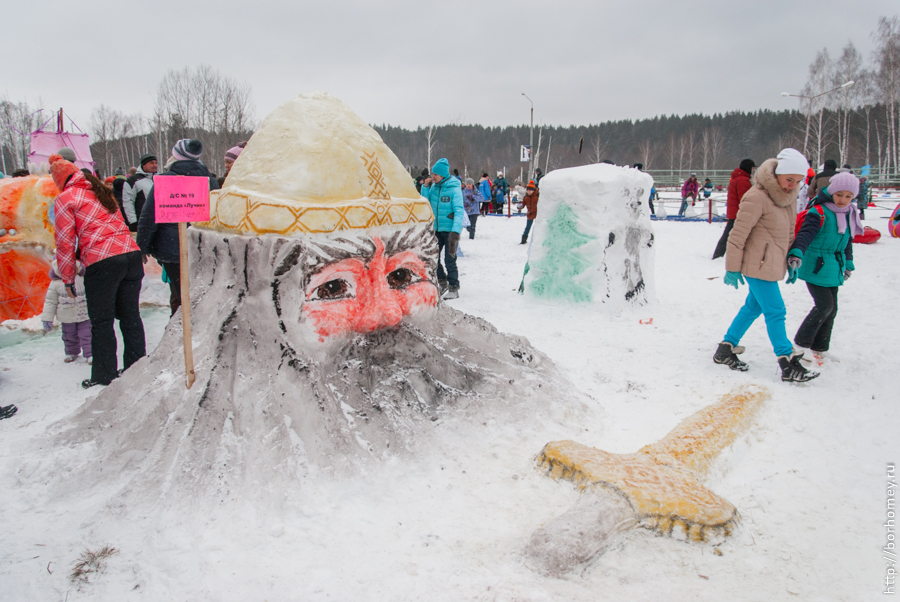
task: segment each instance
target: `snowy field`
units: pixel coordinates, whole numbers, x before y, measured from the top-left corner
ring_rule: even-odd
[[[880,600],[885,587],[886,464],[900,461],[900,411],[897,404],[896,310],[900,291],[900,242],[886,235],[888,209],[868,210],[866,224],[883,231],[878,244],[855,247],[857,272],[842,289],[831,350],[841,361],[822,366],[823,376],[805,385],[782,384],[761,318],[744,339],[750,372],[738,373],[713,363],[712,354],[747,292],[723,286],[724,260],[709,260],[724,224],[655,222],[657,302],[612,316],[597,307],[547,303],[516,294],[528,248],[518,244],[525,219],[481,218],[475,241],[462,240],[460,297],[452,306],[485,319],[503,331],[522,335],[551,358],[591,405],[587,418],[510,433],[492,420],[460,437],[458,448],[446,457],[398,458],[351,478],[310,479],[302,501],[272,511],[223,498],[217,512],[199,518],[189,509],[164,508],[140,514],[107,503],[109,490],[62,498],[50,495],[68,475],[49,450],[36,443],[51,425],[65,419],[98,390],[83,391],[77,383],[90,374],[85,363],[66,364],[58,328],[48,335],[0,328],[0,403],[19,405],[18,415],[0,424],[0,600],[215,600],[219,601],[360,600]],[[570,508],[579,494],[570,483],[553,481],[534,469],[534,455],[552,438],[569,438],[611,452],[631,452],[662,437],[682,419],[715,401],[736,386],[753,383],[767,387],[773,394],[748,436],[727,450],[707,486],[737,507],[743,519],[737,532],[718,546],[687,543],[639,529],[627,532],[596,562],[562,579],[542,577],[525,567],[521,551],[535,529]],[[72,583],[67,575],[82,552],[106,545],[119,550],[87,583]],[[788,308],[788,334],[792,337],[812,303],[803,283],[782,287]],[[167,322],[167,308],[142,308],[150,349],[160,340]],[[560,389],[552,394],[562,400],[573,392]]]

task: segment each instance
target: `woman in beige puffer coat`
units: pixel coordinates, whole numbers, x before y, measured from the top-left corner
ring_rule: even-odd
[[[768,334],[781,368],[783,381],[803,382],[819,376],[801,365],[802,352],[795,352],[785,329],[786,310],[777,282],[785,277],[787,266],[786,259],[793,239],[796,220],[796,198],[808,168],[808,161],[795,149],[783,149],[776,158],[765,161],[756,171],[754,184],[743,196],[727,245],[725,283],[736,288],[746,280],[749,290],[745,303],[736,316],[714,355],[714,361],[744,372],[750,367],[736,356],[744,350],[738,343],[759,315],[764,315]]]

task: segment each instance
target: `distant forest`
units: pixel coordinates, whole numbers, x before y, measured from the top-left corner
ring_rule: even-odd
[[[797,111],[763,111],[737,112],[711,115],[664,116],[634,121],[626,120],[583,126],[535,128],[534,141],[537,164],[545,171],[609,160],[620,165],[642,163],[645,170],[729,170],[735,168],[743,158],[751,158],[760,163],[788,145],[803,149],[807,116]],[[520,145],[529,143],[529,126],[493,128],[476,125],[445,125],[432,129],[432,162],[444,156],[461,174],[504,171],[511,177],[518,179],[521,167],[527,174],[527,163],[520,163]],[[847,152],[841,154],[836,137],[823,137],[822,160],[829,158],[857,167],[875,161],[874,125],[885,108],[879,105],[850,116],[850,136]],[[418,174],[427,164],[428,128],[411,130],[385,125],[374,127],[412,174]],[[838,115],[825,109],[822,121],[837,121]],[[817,150],[811,143],[810,157],[815,164]]]

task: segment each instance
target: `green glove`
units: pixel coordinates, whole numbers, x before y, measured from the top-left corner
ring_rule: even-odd
[[[737,289],[739,288],[739,284],[743,284],[745,283],[741,273],[737,272],[727,271],[724,279],[724,283]]]
[[[787,266],[788,276],[785,283],[791,284],[795,283],[798,277],[799,269],[802,264],[802,260],[799,256],[791,254],[787,260]]]

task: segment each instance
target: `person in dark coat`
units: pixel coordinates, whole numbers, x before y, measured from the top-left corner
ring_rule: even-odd
[[[520,203],[519,208],[527,207],[527,221],[525,230],[524,230],[520,244],[527,244],[530,231],[537,214],[537,209],[539,198],[539,190],[534,181],[530,181],[526,189],[526,194]]]
[[[837,165],[836,161],[829,159],[824,162],[822,171],[817,174],[809,185],[807,196],[810,199],[814,199],[816,195],[827,187],[830,180],[837,172]]]
[[[725,256],[729,234],[733,227],[737,215],[740,202],[744,194],[752,187],[751,178],[753,170],[756,166],[752,159],[744,159],[736,169],[732,172],[727,191],[726,226],[722,235],[718,242],[712,260]]]
[[[123,169],[120,167],[115,172],[112,191],[119,207],[121,215],[125,216],[123,204],[123,188],[127,178]]]
[[[154,189],[151,188],[140,214],[137,231],[137,243],[143,255],[152,255],[164,269],[169,279],[171,315],[181,306],[180,277],[180,253],[178,229],[178,223],[156,223]],[[202,143],[198,140],[181,139],[174,145],[172,152],[173,162],[169,164],[168,169],[162,176],[197,176],[209,178],[210,190],[220,189],[218,183],[199,159],[203,149]]]

